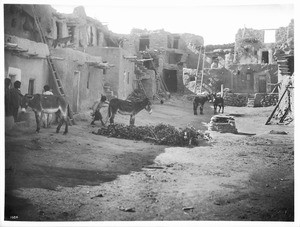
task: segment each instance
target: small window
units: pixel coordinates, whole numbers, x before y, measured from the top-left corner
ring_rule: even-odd
[[[103,75],[106,75],[107,73],[107,69],[103,69]]]
[[[30,79],[29,81],[28,90],[28,94],[33,95],[34,93],[34,82],[35,80],[34,79]]]

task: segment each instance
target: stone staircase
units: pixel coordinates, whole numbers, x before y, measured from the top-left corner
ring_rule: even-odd
[[[253,94],[249,94],[247,103],[247,107],[254,107],[254,104],[255,98]]]

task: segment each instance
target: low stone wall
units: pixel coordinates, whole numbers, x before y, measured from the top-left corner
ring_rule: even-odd
[[[248,98],[248,94],[240,93],[228,93],[224,94],[224,105],[229,106],[239,106],[237,107],[247,106]]]

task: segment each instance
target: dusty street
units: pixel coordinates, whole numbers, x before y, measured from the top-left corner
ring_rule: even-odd
[[[238,134],[211,132],[212,141],[197,147],[166,147],[143,142],[112,138],[91,134],[101,125],[98,121],[96,127],[91,127],[89,113],[78,116],[77,124],[70,127],[68,135],[56,134],[54,125],[49,129],[42,128],[39,134],[35,134],[35,123],[31,112],[32,121],[30,125],[21,124],[5,136],[5,176],[6,196],[5,219],[19,221],[27,220],[34,221],[120,221],[203,220],[274,221],[294,221],[294,125],[264,125],[274,107],[259,108],[239,107],[226,107],[224,114],[235,115]],[[163,123],[170,124],[178,128],[188,124],[193,125],[196,129],[207,130],[207,124],[213,115],[213,109],[210,103],[205,104],[204,115],[193,116],[192,103],[183,97],[173,97],[164,104],[154,104],[152,116],[143,110],[136,116],[136,125],[143,125]],[[117,123],[129,123],[129,117],[117,115],[115,119]],[[270,130],[285,132],[288,134],[271,134]]]

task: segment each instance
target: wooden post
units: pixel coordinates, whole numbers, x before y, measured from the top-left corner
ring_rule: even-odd
[[[224,93],[224,87],[223,89],[224,85],[225,84],[221,84],[221,96],[223,99]]]
[[[194,93],[196,93],[197,84],[197,80],[199,67],[201,55],[201,47],[200,49],[198,59],[197,67],[195,79],[195,84]]]
[[[201,80],[200,91],[200,95],[202,93],[202,89],[203,81],[204,70],[205,56],[205,46],[204,48],[203,57],[202,72]]]
[[[266,125],[268,125],[275,112],[279,106],[279,105],[288,89],[289,89],[289,86],[287,86],[279,101],[278,102],[270,116],[265,124]]]

